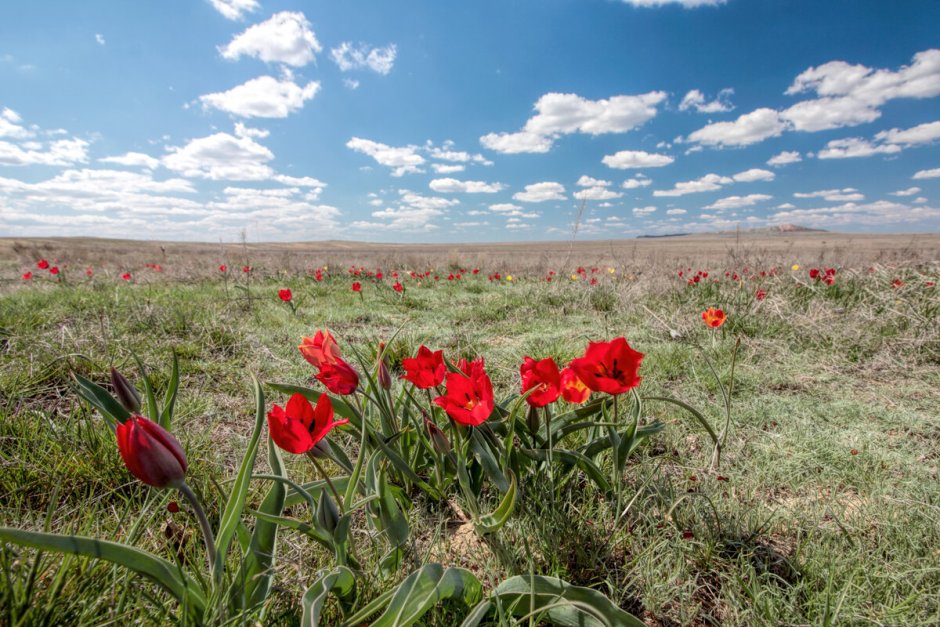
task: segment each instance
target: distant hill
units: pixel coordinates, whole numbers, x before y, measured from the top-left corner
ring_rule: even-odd
[[[683,233],[661,234],[648,234],[638,236],[638,239],[657,238],[666,238],[681,237],[695,235],[715,235],[724,236],[740,234],[767,235],[824,232],[829,232],[823,229],[816,229],[794,224],[782,224],[768,227],[720,231],[708,233]]]

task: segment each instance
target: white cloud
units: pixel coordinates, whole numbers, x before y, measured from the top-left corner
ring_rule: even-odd
[[[14,110],[7,108],[3,108],[0,112],[0,137],[8,137],[16,139],[24,139],[34,136],[35,133],[25,128],[19,124],[22,120],[20,116]]]
[[[460,163],[474,162],[489,166],[494,162],[487,160],[481,153],[474,154],[464,151],[455,150],[453,140],[447,140],[440,146],[434,146],[431,141],[427,141],[425,145],[425,149],[431,158],[439,160]]]
[[[649,8],[659,7],[672,4],[679,5],[684,8],[696,8],[706,6],[718,6],[726,3],[728,0],[621,0],[636,7]]]
[[[666,212],[667,215],[683,215],[687,213],[687,210],[679,208],[671,208],[673,209],[668,209]]]
[[[644,175],[639,174],[633,178],[625,180],[621,186],[625,189],[635,189],[648,186],[652,184],[652,180]]]
[[[646,216],[651,214],[657,211],[657,207],[653,206],[647,206],[643,207],[638,207],[632,209],[633,214],[639,216]]]
[[[818,159],[834,159],[868,157],[877,154],[893,154],[901,152],[901,147],[893,144],[889,144],[875,145],[861,138],[856,137],[829,141],[825,148],[819,151],[817,155]]]
[[[609,200],[622,197],[622,193],[610,190],[603,186],[593,186],[577,191],[573,195],[576,199],[583,200]]]
[[[912,179],[918,180],[936,178],[940,178],[940,168],[929,169],[921,170],[915,173],[912,177]]]
[[[921,188],[915,186],[903,190],[899,190],[895,192],[891,193],[891,195],[902,197],[912,196],[917,194],[922,191]]]
[[[530,202],[535,203],[549,201],[557,201],[566,200],[564,186],[556,182],[540,182],[535,184],[525,185],[525,192],[518,192],[513,195],[513,199],[524,202]]]
[[[533,152],[538,153],[549,151],[555,139],[563,135],[577,132],[594,135],[610,133],[622,133],[636,128],[655,116],[657,111],[656,106],[666,98],[666,92],[651,92],[632,96],[622,95],[593,101],[574,94],[548,93],[539,98],[534,107],[537,113],[528,120],[521,131],[516,133],[490,133],[480,138],[481,143],[489,149],[506,153]]]
[[[139,167],[151,170],[156,169],[160,164],[159,160],[149,155],[138,152],[128,152],[123,155],[107,157],[97,160],[103,163],[110,163],[132,167]]]
[[[489,205],[489,209],[494,212],[501,213],[509,213],[518,212],[522,210],[523,207],[509,203],[498,203]]]
[[[262,139],[268,137],[270,133],[268,130],[248,127],[240,122],[236,122],[234,131],[237,136]]]
[[[313,61],[322,48],[311,28],[310,23],[302,13],[283,11],[275,14],[266,21],[253,25],[232,39],[226,46],[219,48],[221,55],[227,60],[236,60],[243,56],[254,57],[269,63],[280,63],[297,67],[302,67]]]
[[[734,107],[729,100],[734,93],[734,89],[728,88],[721,90],[713,102],[707,102],[703,93],[697,89],[693,89],[686,94],[680,103],[679,108],[680,111],[685,111],[692,108],[701,113],[716,113],[732,111]]]
[[[794,223],[814,227],[834,227],[845,226],[853,228],[860,226],[872,226],[916,224],[940,218],[940,209],[922,206],[912,207],[901,203],[886,201],[878,201],[861,205],[851,202],[835,206],[804,209],[795,209],[779,212],[769,217],[772,223]]]
[[[430,181],[429,186],[431,190],[441,193],[495,193],[501,191],[505,186],[500,183],[487,183],[483,181],[462,181],[451,178],[443,178]]]
[[[898,144],[908,146],[920,144],[930,143],[940,139],[940,121],[936,121],[929,123],[921,124],[911,128],[903,130],[896,128],[880,132],[875,135],[876,140],[889,144]]]
[[[756,143],[772,137],[776,137],[782,134],[786,127],[786,123],[775,110],[767,108],[759,108],[747,114],[742,115],[732,122],[718,122],[710,124],[688,135],[687,141],[694,142],[709,146],[723,147],[728,146],[744,146]]]
[[[399,177],[404,174],[422,172],[420,166],[425,163],[425,159],[417,153],[418,147],[412,145],[401,147],[394,147],[363,138],[354,137],[346,143],[347,148],[368,155],[381,165],[392,168],[392,176]]]
[[[851,202],[863,200],[866,197],[854,188],[837,189],[823,190],[807,193],[793,193],[794,197],[799,198],[820,198],[832,202]]]
[[[264,180],[273,176],[273,170],[266,164],[275,157],[270,150],[248,137],[236,137],[222,132],[196,139],[181,147],[168,147],[169,152],[162,160],[164,166],[187,177],[204,178],[212,180]]]
[[[594,186],[606,187],[611,185],[611,181],[596,179],[587,175],[582,175],[576,183],[577,186],[584,187],[596,187]]]
[[[259,9],[260,6],[257,0],[209,0],[212,5],[221,15],[230,20],[239,20],[243,18],[244,14],[253,12]]]
[[[98,44],[103,46],[106,45],[106,41],[104,37],[100,33],[96,33],[95,35],[95,39]]]
[[[774,180],[775,176],[773,172],[766,170],[753,168],[736,174],[732,177],[735,182],[746,182],[769,181]]]
[[[798,151],[783,151],[772,157],[767,161],[767,164],[773,166],[780,166],[795,163],[802,161],[802,157]]]
[[[643,151],[636,151],[624,150],[611,155],[607,155],[602,158],[602,162],[609,167],[617,169],[633,169],[662,167],[673,163],[675,159],[672,156],[650,153]]]
[[[351,90],[356,90],[360,85],[360,81],[346,77],[347,78],[343,78],[343,83],[345,87]]]
[[[712,191],[721,189],[723,185],[731,184],[735,181],[730,177],[710,173],[696,180],[681,182],[676,183],[673,189],[669,190],[656,190],[652,193],[656,197],[675,197],[693,193]]]
[[[344,42],[331,50],[331,57],[342,72],[353,70],[368,69],[385,76],[391,72],[397,55],[397,48],[394,43],[384,47],[370,47],[365,44],[354,45],[350,42]]]
[[[461,172],[465,170],[465,166],[461,164],[449,164],[433,163],[431,166],[434,171],[439,174],[444,174]]]
[[[800,102],[781,112],[780,116],[790,124],[793,130],[808,132],[815,132],[849,126],[854,126],[873,121],[880,116],[880,112],[871,104],[847,97],[838,98],[823,98]]]
[[[719,200],[710,205],[706,206],[705,209],[725,210],[732,209],[737,209],[746,207],[750,207],[760,202],[768,200],[773,197],[765,194],[751,194],[746,196],[730,196]]]
[[[288,78],[281,80],[265,75],[250,80],[225,92],[214,93],[200,96],[199,100],[205,109],[210,107],[239,116],[246,117],[283,118],[303,107],[306,101],[312,99],[320,88],[320,82],[312,81],[302,87]]]
[[[372,212],[371,216],[384,221],[380,222],[356,221],[349,225],[354,228],[366,230],[420,230],[427,231],[434,230],[439,227],[431,222],[434,218],[443,216],[448,208],[457,205],[460,201],[443,198],[423,196],[404,189],[399,191],[400,196],[396,207],[388,207],[384,209]]]
[[[37,142],[28,144],[22,147],[5,141],[0,141],[0,165],[12,165],[16,166],[35,165],[64,166],[86,162],[88,158],[87,151],[89,143],[81,139],[67,139],[50,142],[47,146]]]

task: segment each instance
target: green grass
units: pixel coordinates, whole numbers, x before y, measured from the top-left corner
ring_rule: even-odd
[[[516,573],[538,572],[599,589],[624,608],[654,624],[926,624],[940,622],[940,355],[937,292],[923,287],[925,269],[909,268],[903,289],[889,287],[894,274],[842,271],[832,289],[785,275],[766,279],[767,300],[752,300],[756,283],[687,286],[667,273],[634,281],[605,275],[597,288],[563,278],[550,284],[522,277],[491,284],[484,275],[418,287],[408,278],[404,297],[365,280],[363,298],[351,292],[346,277],[262,279],[252,286],[252,302],[231,286],[212,279],[132,285],[25,285],[0,295],[0,513],[5,525],[85,534],[131,542],[173,559],[200,559],[193,521],[166,511],[169,495],[148,489],[127,474],[104,422],[79,402],[68,377],[71,369],[104,384],[110,364],[133,374],[132,350],[151,368],[158,389],[164,387],[171,350],[180,356],[182,382],[173,429],[188,450],[194,487],[207,498],[210,518],[220,515],[219,484],[232,477],[252,423],[250,372],[267,381],[306,383],[312,372],[296,350],[301,336],[329,327],[344,346],[368,350],[403,327],[389,353],[395,362],[425,344],[452,357],[484,355],[499,398],[517,391],[521,357],[554,355],[560,364],[580,354],[587,340],[624,336],[644,354],[642,394],[684,398],[719,425],[723,417],[718,387],[696,345],[711,357],[726,382],[734,338],[741,337],[730,438],[719,473],[709,473],[710,441],[689,415],[667,404],[649,402],[643,412],[668,424],[666,430],[643,447],[624,479],[625,502],[637,498],[616,530],[614,506],[587,483],[572,481],[553,507],[544,485],[522,485],[526,498],[498,539],[514,560],[506,565],[481,541],[442,542],[450,513],[418,497],[409,515],[414,537],[408,567],[429,559],[471,568],[488,586]],[[165,623],[171,609],[155,588],[109,565],[6,547],[0,549],[0,625]],[[286,530],[267,624],[297,624],[300,594],[329,559],[319,547]],[[730,321],[716,332],[706,328],[699,315],[706,306],[724,306]],[[450,624],[460,612],[445,607],[430,615],[429,624]],[[275,297],[280,286],[293,289],[297,315]],[[290,459],[291,477],[313,478],[304,460]],[[396,583],[372,577],[364,594],[375,595]]]

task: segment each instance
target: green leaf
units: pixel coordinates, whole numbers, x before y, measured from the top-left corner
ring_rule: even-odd
[[[406,627],[417,622],[433,607],[443,600],[448,599],[460,600],[470,607],[480,601],[482,594],[482,584],[470,571],[460,568],[446,568],[433,562],[410,574],[395,590],[384,613],[371,623],[371,627]],[[357,625],[381,608],[374,601],[346,620],[349,625]]]
[[[618,607],[603,594],[593,589],[575,586],[557,578],[531,575],[524,575],[510,578],[498,585],[491,595],[489,600],[499,604],[506,613],[523,618],[533,617],[537,621],[544,621],[553,625],[579,627],[644,627],[644,623]],[[464,627],[471,627],[479,624],[479,620],[475,623],[464,622]],[[475,611],[473,616],[482,619]]]
[[[276,551],[278,524],[259,518],[252,533],[250,543],[233,586],[244,587],[237,595],[242,603],[239,607],[255,607],[264,602],[270,592]],[[282,513],[286,499],[286,485],[280,481],[273,481],[270,489],[258,511],[273,516],[278,516]],[[269,437],[268,442],[268,462],[274,476],[286,476],[280,450]]]
[[[0,540],[23,546],[65,554],[69,554],[104,560],[124,567],[146,577],[160,586],[182,604],[201,614],[205,608],[205,597],[194,581],[171,562],[134,547],[114,542],[79,536],[34,532],[4,527],[0,527]]]
[[[238,473],[233,484],[227,504],[220,520],[219,530],[216,539],[216,563],[214,567],[214,574],[216,581],[220,581],[225,564],[229,547],[238,526],[244,508],[261,432],[264,426],[265,414],[264,395],[260,384],[256,378],[252,375],[256,404],[256,422]]]
[[[556,449],[552,451],[553,459],[569,466],[579,466],[591,480],[604,492],[609,492],[611,488],[609,481],[601,470],[590,458],[579,452],[571,450]],[[548,452],[544,449],[520,449],[523,454],[533,459],[545,462],[548,458]],[[607,441],[607,447],[611,443]]]
[[[479,459],[486,475],[501,493],[506,493],[509,489],[509,482],[500,468],[499,464],[493,454],[483,433],[480,429],[474,429],[472,434],[470,446]]]
[[[408,521],[398,504],[389,488],[385,470],[379,473],[378,487],[379,501],[376,505],[378,509],[382,525],[392,545],[397,546],[403,545],[407,541],[410,531]]]
[[[81,397],[98,410],[111,428],[115,429],[118,422],[122,423],[129,419],[131,415],[127,410],[102,387],[80,375],[73,372],[72,376],[78,387],[78,392]]]
[[[702,426],[707,432],[716,446],[719,442],[719,438],[703,414],[692,406],[680,400],[669,397],[664,397],[648,396],[643,398],[644,401],[660,401],[672,404],[687,410]]]
[[[179,364],[178,357],[174,351],[172,355],[172,370],[169,384],[164,396],[164,400],[163,409],[160,415],[161,422],[165,423],[166,429],[170,428],[180,380]]]
[[[510,477],[510,485],[499,505],[492,513],[481,516],[479,520],[475,522],[475,527],[478,532],[482,534],[494,533],[503,526],[510,518],[514,510],[517,498],[517,483],[515,474],[509,471]]]
[[[300,520],[288,517],[271,515],[259,511],[248,509],[248,513],[261,520],[303,533],[319,543],[329,550],[333,551],[333,539],[331,534],[319,528],[313,524]]]
[[[320,623],[320,614],[329,594],[334,593],[341,599],[348,599],[354,594],[356,586],[355,577],[352,571],[348,568],[340,566],[330,571],[320,571],[315,582],[304,593],[302,599],[302,608],[303,614],[301,622],[302,627],[317,627]]]
[[[144,388],[147,404],[147,417],[156,422],[169,431],[169,425],[165,424],[159,412],[152,384],[146,369],[143,363],[136,354],[132,352],[132,355],[138,366],[139,372],[143,381]]]

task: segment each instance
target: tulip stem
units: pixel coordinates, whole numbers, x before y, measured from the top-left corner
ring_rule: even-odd
[[[339,494],[329,475],[325,471],[312,453],[312,451],[308,451],[307,455],[314,465],[319,473],[322,475],[330,491],[336,500],[341,515],[345,514],[344,502],[342,498]]]
[[[207,552],[207,559],[210,571],[212,571],[216,562],[216,555],[214,535],[206,514],[196,495],[184,481],[177,488],[187,500],[192,507],[200,526]]]

